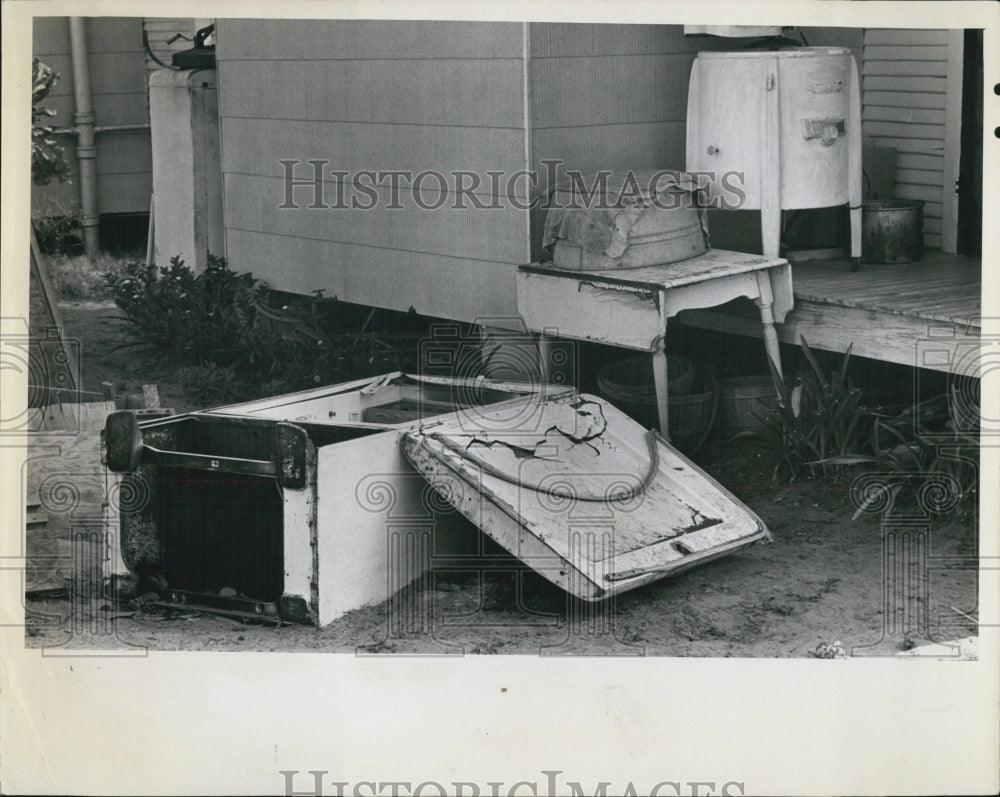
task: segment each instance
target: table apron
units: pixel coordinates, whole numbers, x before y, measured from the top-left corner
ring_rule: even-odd
[[[739,274],[715,278],[711,280],[668,289],[663,292],[663,316],[668,318],[685,309],[699,309],[718,306],[739,297],[758,298],[759,292],[756,272],[748,272]]]
[[[574,279],[522,273],[518,277],[518,307],[527,327],[535,331],[543,331],[549,336],[592,341],[646,351],[650,350],[654,340],[664,334],[661,310],[662,293],[656,290],[621,287],[597,286],[579,278]]]
[[[739,297],[759,298],[757,272],[752,271],[672,288],[655,289],[587,282],[586,276],[560,277],[527,273],[519,274],[517,282],[519,309],[529,329],[542,331],[551,336],[592,341],[646,351],[654,348],[656,340],[665,334],[665,320],[684,309],[698,309],[718,306]]]

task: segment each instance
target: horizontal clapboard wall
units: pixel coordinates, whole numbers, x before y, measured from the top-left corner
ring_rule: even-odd
[[[149,125],[149,119],[142,39],[142,20],[138,18],[86,18],[87,55],[94,117],[96,126]],[[149,129],[105,131],[97,136],[97,156],[96,160],[98,207],[99,214],[148,213],[152,188],[152,166]],[[36,17],[33,24],[32,54],[60,74],[60,78],[43,104],[57,113],[48,123],[57,128],[73,128],[74,96],[74,77],[69,34],[69,20],[65,17]],[[61,134],[56,138],[64,147],[69,170],[69,182],[53,181],[47,186],[32,186],[32,210],[36,216],[65,216],[78,212],[80,185],[75,135]]]
[[[195,20],[191,18],[144,18],[143,25],[149,45],[149,49],[162,63],[171,64],[173,53],[193,47],[192,41],[195,31]],[[145,56],[145,65],[147,73],[154,72],[163,67],[146,51]],[[174,39],[179,33],[183,37]]]
[[[548,190],[546,161],[559,161],[558,176],[568,169],[586,174],[602,169],[684,169],[685,112],[688,76],[698,48],[717,45],[714,38],[686,38],[680,25],[598,25],[578,23],[531,23],[529,48],[531,113],[531,147],[533,167],[540,176],[539,191],[543,196]],[[537,208],[532,217],[533,258],[540,255],[545,212]]]
[[[875,145],[897,149],[895,196],[899,198],[924,200],[925,245],[932,247],[941,247],[945,188],[952,189],[954,178],[946,178],[949,162],[946,145],[949,109],[955,98],[949,95],[949,31],[943,30],[867,29],[864,34],[863,93],[863,133]]]
[[[222,20],[218,21],[217,52],[227,257],[233,266],[266,279],[276,288],[306,293],[318,290],[347,301],[466,321],[516,315],[515,271],[529,256],[525,180],[513,186],[521,207],[507,201],[507,185],[492,186],[487,171],[511,175],[526,169],[523,24],[355,20]],[[339,170],[372,186],[377,180],[360,172],[396,171],[447,175],[444,185],[435,176],[422,179],[415,192],[408,178],[400,179],[395,209],[390,181],[380,182],[372,208],[335,208],[339,189],[345,197],[359,196],[330,173]],[[295,161],[291,176],[308,182],[314,175],[309,159],[323,161],[322,200],[313,208],[314,186],[299,185],[287,203],[284,161]],[[466,172],[463,185],[476,181],[475,200],[493,209],[476,209],[474,200],[456,191],[455,171]]]
[[[235,268],[252,271],[278,288],[308,293],[318,289],[343,300],[469,321],[486,316],[516,318],[515,267],[538,253],[544,214],[523,209],[523,203],[548,192],[546,161],[559,160],[564,170],[684,168],[686,101],[691,63],[699,51],[737,49],[746,42],[716,37],[686,37],[680,25],[616,25],[306,20],[219,20],[217,49],[227,257]],[[295,187],[295,209],[285,207],[284,161],[298,161],[294,177],[307,183],[312,174],[309,158],[329,162],[322,193],[329,203],[339,187],[328,171],[393,170],[463,172],[476,176],[480,201],[502,205],[496,209],[413,210],[412,197],[401,197],[407,209],[388,210],[384,189],[375,208],[365,210],[310,207],[312,184]],[[846,46],[861,54],[862,29],[806,29],[810,44]],[[526,168],[538,175],[537,185],[522,179],[495,191],[486,176],[495,171],[511,176]],[[427,182],[424,202],[437,205],[436,183]]]

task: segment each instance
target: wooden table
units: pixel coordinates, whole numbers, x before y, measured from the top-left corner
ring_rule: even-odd
[[[635,269],[582,272],[535,264],[520,266],[517,275],[518,309],[529,330],[540,333],[539,344],[543,375],[548,380],[549,338],[560,337],[598,342],[652,353],[660,430],[665,437],[668,433],[666,333],[667,320],[682,310],[717,306],[740,296],[752,299],[759,306],[766,352],[781,373],[779,346],[774,324],[781,323],[793,305],[791,266],[785,260],[722,250],[710,250],[700,256],[673,263]]]

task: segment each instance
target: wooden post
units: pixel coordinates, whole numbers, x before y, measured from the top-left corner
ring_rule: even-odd
[[[154,242],[155,228],[155,203],[154,205],[155,195],[151,194],[148,226],[146,258],[145,263],[147,270],[154,268],[155,248]]]
[[[946,101],[943,159],[942,190],[941,251],[951,253],[957,252],[957,242],[959,199],[957,189],[961,158],[962,89],[964,54],[964,32],[960,29],[948,31],[947,48],[945,103]]]
[[[50,325],[56,328],[59,337],[60,345],[65,355],[71,383],[68,387],[72,390],[78,390],[80,386],[79,374],[77,368],[77,361],[68,347],[64,328],[55,293],[50,281],[45,261],[40,252],[33,229],[30,234],[30,268],[36,278],[43,305]],[[50,386],[44,385],[38,387],[47,388]]]

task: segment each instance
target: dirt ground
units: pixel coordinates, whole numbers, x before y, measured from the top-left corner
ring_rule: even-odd
[[[774,457],[757,439],[728,442],[715,439],[694,460],[758,514],[775,539],[633,591],[605,604],[581,604],[532,573],[434,573],[386,603],[353,611],[323,629],[287,623],[281,627],[200,613],[115,605],[100,596],[49,597],[27,600],[27,646],[172,650],[321,651],[368,654],[529,654],[766,657],[847,656],[919,654],[928,643],[953,643],[944,655],[975,656],[978,582],[975,568],[966,566],[978,552],[975,496],[950,515],[928,518],[901,505],[889,518],[869,512],[852,521],[851,473],[838,480],[773,481]],[[120,393],[139,392],[144,382],[157,382],[163,405],[182,411],[191,409],[168,371],[144,363],[113,345],[117,328],[113,304],[79,303],[62,307],[67,333],[82,340],[84,389],[99,391],[101,382],[112,381]]]

